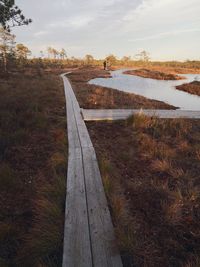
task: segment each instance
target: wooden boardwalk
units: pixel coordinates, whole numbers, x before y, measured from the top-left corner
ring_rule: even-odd
[[[144,110],[124,109],[98,109],[100,110],[94,109],[81,109],[82,114],[85,121],[89,121],[108,120],[121,120],[126,119],[130,116],[141,112],[144,114],[148,116],[157,116],[161,118],[183,118],[196,119],[200,119],[200,111],[196,111],[176,110]]]
[[[67,187],[65,221],[64,238],[63,267],[122,267],[122,263],[120,255],[115,242],[113,226],[105,195],[101,177],[95,152],[85,124],[80,112],[80,108],[68,79],[62,74],[64,84],[66,99],[68,133],[69,153],[68,164]]]

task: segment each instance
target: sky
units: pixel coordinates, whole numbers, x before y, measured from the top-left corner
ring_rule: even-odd
[[[59,50],[63,47],[67,52],[68,56],[83,57],[87,54],[91,54],[96,58],[104,58],[111,53],[120,58],[125,55],[133,57],[141,51],[144,50],[148,51],[152,60],[191,60],[195,59],[200,60],[200,0],[53,0],[15,0],[16,4],[23,10],[24,15],[28,18],[32,18],[33,23],[27,26],[13,28],[13,33],[17,35],[16,42],[26,44],[32,52],[32,56],[39,56],[41,49],[45,54],[47,47],[52,46]]]

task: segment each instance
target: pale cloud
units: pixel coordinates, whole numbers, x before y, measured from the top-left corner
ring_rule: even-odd
[[[33,33],[34,37],[38,37],[43,36],[49,33],[46,31],[37,31],[39,32],[35,32],[34,35]]]
[[[154,40],[158,39],[167,38],[171,36],[176,36],[182,34],[192,33],[196,33],[200,32],[200,28],[198,29],[190,29],[182,30],[167,32],[161,32],[161,33],[149,36],[147,36],[140,38],[130,39],[129,42],[136,42],[141,41]]]
[[[83,28],[87,26],[89,26],[87,25],[95,19],[93,17],[85,16],[81,15],[83,16],[74,16],[67,19],[62,20],[54,22],[49,24],[48,27],[53,28],[70,28],[74,30],[75,29]]]
[[[43,0],[16,0],[16,3],[23,9],[25,14],[33,19],[33,23],[29,27],[17,28],[13,31],[17,36],[17,42],[22,42],[30,46],[36,55],[39,51],[50,45],[54,46],[58,49],[64,47],[70,55],[79,56],[90,53],[97,57],[103,57],[109,53],[113,53],[120,57],[124,55],[134,55],[142,47],[150,52],[152,58],[159,59],[171,59],[200,58],[200,47],[196,44],[200,43],[200,36],[199,32],[200,26],[200,0],[100,0],[59,0],[55,1]]]
[[[155,0],[144,0],[135,10],[131,10],[125,15],[123,19],[125,23],[124,24],[124,30],[131,31],[137,28],[141,31],[147,30],[150,32],[156,31],[161,29],[168,29],[168,30],[172,28],[174,30],[182,28],[186,28],[185,26],[189,27],[191,25],[195,25],[196,27],[200,27],[200,21],[198,15],[200,11],[200,4],[199,0],[189,0],[191,1],[183,0],[163,0],[159,1]]]

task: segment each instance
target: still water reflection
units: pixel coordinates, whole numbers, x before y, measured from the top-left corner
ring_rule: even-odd
[[[182,75],[187,79],[174,81],[159,80],[144,78],[137,76],[129,75],[122,73],[126,70],[122,69],[124,70],[111,71],[112,78],[99,78],[89,81],[90,84],[98,85],[111,88],[118,89],[118,90],[133,93],[144,96],[148,98],[163,101],[174,106],[178,107],[183,110],[200,110],[200,97],[183,92],[182,91],[176,90],[175,86],[191,82],[195,80],[200,80],[200,74],[186,74]]]

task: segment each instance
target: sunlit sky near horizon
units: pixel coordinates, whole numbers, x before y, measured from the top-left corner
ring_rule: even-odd
[[[23,11],[26,16],[33,19],[33,23],[28,26],[14,28],[13,32],[17,37],[16,42],[25,44],[31,49],[33,56],[39,56],[41,49],[45,53],[48,46],[54,47],[57,49],[65,48],[69,57],[73,56],[80,57],[90,54],[97,58],[103,58],[109,54],[113,53],[120,58],[125,55],[133,56],[142,50],[147,50],[153,60],[178,60],[195,59],[200,60],[200,0],[54,0],[17,0],[16,3]]]

